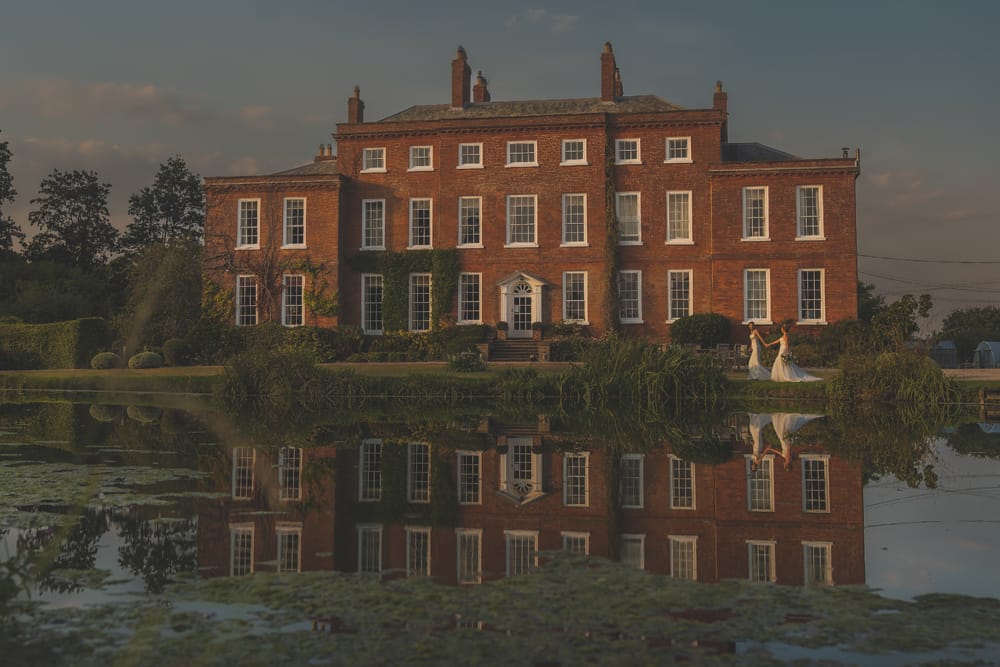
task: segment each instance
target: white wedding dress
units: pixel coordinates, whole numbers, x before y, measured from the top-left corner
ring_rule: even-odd
[[[748,374],[750,380],[771,380],[771,372],[764,366],[760,362],[762,354],[762,345],[761,341],[757,336],[751,335],[749,342],[751,351],[748,363]]]
[[[782,337],[779,348],[778,355],[771,369],[771,380],[778,382],[805,382],[820,381],[821,378],[811,375],[805,372],[789,359],[786,359],[791,353],[786,337]]]

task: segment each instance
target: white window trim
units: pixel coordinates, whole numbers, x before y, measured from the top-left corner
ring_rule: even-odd
[[[382,274],[366,273],[361,275],[361,325],[362,329],[366,335],[383,335],[383,329],[373,330],[369,330],[364,327],[367,319],[365,310],[367,305],[366,298],[366,278],[376,276],[383,279],[383,298],[384,296],[384,278]],[[383,320],[383,327],[384,325],[384,318]]]
[[[588,205],[587,197],[586,193],[564,193],[561,198],[562,208],[562,231],[560,247],[589,247],[588,232],[588,213],[587,209]],[[567,221],[567,207],[566,203],[568,197],[583,197],[583,241],[566,241]]]
[[[741,241],[748,242],[765,242],[770,241],[769,210],[769,190],[768,186],[747,186],[742,188],[741,202],[742,206],[741,216],[743,221]],[[747,195],[749,190],[763,190],[763,209],[764,235],[752,237],[748,235],[748,222],[746,212]]]
[[[387,156],[385,147],[367,147],[362,149],[362,157],[361,155],[362,163],[360,173],[386,173],[387,169]],[[366,155],[369,150],[374,151],[381,151],[382,155],[382,160],[383,166],[374,168],[365,168],[366,159]]]
[[[408,228],[408,249],[433,249],[434,231],[434,203],[432,198],[426,197],[415,197],[409,199],[408,214],[409,221]],[[429,217],[428,222],[428,244],[424,245],[414,245],[413,234],[414,230],[413,226],[414,222],[413,215],[413,204],[416,202],[423,202],[425,201],[429,203],[428,212]]]
[[[688,315],[693,314],[693,299],[694,293],[693,274],[693,270],[689,269],[680,269],[676,270],[668,270],[667,281],[667,313],[668,317],[667,322],[670,323],[676,322],[681,316],[675,317],[673,311],[673,296],[670,278],[671,274],[679,273],[684,273],[688,274]]]
[[[768,461],[770,470],[768,490],[769,494],[769,508],[765,509],[757,509],[752,507],[752,486],[750,482],[750,478],[752,473],[751,467],[752,455],[745,455],[746,502],[747,511],[754,513],[775,513],[774,488],[774,476],[775,468],[773,455],[767,454],[761,458],[761,461]]]
[[[261,236],[261,199],[257,198],[242,198],[237,200],[237,210],[236,249],[259,249]],[[249,244],[241,244],[240,242],[242,227],[242,211],[244,202],[256,202],[257,219],[256,223],[257,231],[257,243]]]
[[[358,572],[362,572],[363,555],[362,551],[363,545],[362,534],[366,532],[373,532],[378,534],[378,568],[377,573],[380,575],[383,569],[384,533],[383,526],[379,524],[358,524],[356,530],[358,550],[357,551],[357,558]]]
[[[566,507],[589,507],[591,491],[590,486],[590,466],[589,453],[585,452],[577,452],[563,455],[563,505]],[[568,497],[568,474],[569,460],[570,458],[584,459],[584,503],[570,503]]]
[[[624,138],[624,139],[615,139],[615,165],[642,165],[642,159],[641,138]],[[618,158],[623,144],[627,142],[635,142],[636,146],[636,158],[623,160]]]
[[[830,483],[830,458],[828,454],[804,454],[799,457],[801,471],[800,475],[802,484],[802,511],[811,514],[829,514],[831,510]],[[806,472],[805,467],[805,461],[819,460],[823,461],[825,470],[824,481],[825,488],[824,493],[826,509],[807,509],[805,476]]]
[[[433,330],[433,279],[431,273],[421,272],[409,274],[408,295],[408,331],[415,332],[424,332]],[[428,295],[428,300],[427,304],[428,310],[428,325],[426,329],[414,329],[414,322],[413,295],[413,282],[415,276],[426,276],[428,279],[427,285]]]
[[[638,471],[639,471],[638,484],[638,504],[628,504],[622,503],[622,508],[635,509],[642,509],[644,506],[644,455],[640,454],[624,454],[622,457],[623,460],[639,460]]]
[[[408,166],[407,172],[423,172],[434,171],[434,151],[432,145],[416,145],[409,147]],[[419,149],[422,148],[427,148],[429,152],[429,165],[425,166],[413,166],[414,153],[414,149]]]
[[[255,525],[251,522],[229,524],[230,542],[230,563],[229,576],[247,576],[255,572]],[[240,575],[234,575],[235,555],[235,539],[237,533],[244,534],[249,534],[250,538],[249,563],[249,571]]]
[[[560,166],[584,166],[589,165],[587,158],[587,141],[584,137],[580,139],[566,139],[562,140],[560,150]],[[565,153],[566,143],[571,143],[582,142],[583,146],[583,153],[584,157],[581,159],[575,159],[569,160],[565,159]]]
[[[534,539],[534,552],[531,557],[532,563],[529,569],[537,569],[539,562],[539,542],[539,531],[521,530],[504,530],[505,542],[505,556],[506,566],[505,573],[507,577],[511,577],[511,546],[512,538],[517,537],[530,537]]]
[[[590,532],[586,531],[561,531],[560,533],[562,540],[562,550],[567,552],[566,545],[567,538],[574,539],[584,539],[584,555],[590,555]]]
[[[457,302],[458,311],[457,313],[456,324],[461,325],[480,324],[484,321],[482,319],[483,309],[483,274],[476,272],[460,272],[459,276]],[[480,317],[475,320],[462,319],[463,307],[463,295],[461,277],[466,275],[475,276],[479,276],[479,311]]]
[[[249,274],[240,274],[236,276],[237,280],[236,285],[236,293],[234,297],[234,304],[235,308],[234,319],[236,326],[254,326],[259,324],[259,292],[255,275]],[[240,295],[241,285],[244,279],[249,279],[249,283],[253,285],[254,293],[253,324],[240,324],[240,312],[241,308],[240,301]]]
[[[637,541],[639,544],[639,570],[645,570],[645,542],[646,534],[620,534],[620,542],[631,541]],[[620,551],[619,552],[619,561],[621,556]]]
[[[385,199],[363,199],[361,203],[362,210],[361,213],[361,221],[362,225],[361,234],[361,250],[386,250],[385,242],[386,238],[387,216],[387,207]],[[380,202],[382,206],[382,243],[379,245],[366,245],[368,220],[365,214],[366,204]]]
[[[639,246],[643,245],[642,236],[642,211],[641,192],[637,191],[630,191],[626,192],[615,192],[615,213],[619,228],[618,232],[617,245],[622,246]],[[622,240],[621,235],[620,202],[622,197],[635,195],[636,200],[637,234],[638,238],[634,240]]]
[[[536,140],[529,140],[525,141],[507,141],[506,162],[505,167],[509,168],[532,167],[539,167],[538,156],[538,148]],[[534,161],[530,162],[511,162],[511,150],[512,146],[521,144],[531,144],[533,148]]]
[[[667,191],[665,200],[666,204],[666,238],[665,243],[669,245],[694,245],[693,234],[693,192],[689,190],[685,191]],[[673,239],[669,238],[671,225],[670,212],[671,211],[670,202],[671,195],[687,195],[687,213],[688,233],[688,237],[680,237]]]
[[[458,144],[457,165],[456,169],[484,169],[483,158],[483,144],[475,142],[467,142]],[[462,157],[462,146],[479,146],[479,162],[463,164],[461,161]]]
[[[457,230],[457,238],[456,247],[461,248],[483,248],[483,217],[482,196],[465,196],[463,195],[458,197],[457,207],[458,216],[456,228]],[[462,227],[462,200],[476,200],[478,204],[479,214],[479,237],[480,241],[477,243],[461,243]]]
[[[673,472],[673,461],[683,461],[683,459],[673,455],[669,455],[669,478],[670,508],[673,510],[692,511],[697,509],[696,476],[696,464],[690,461],[691,473],[691,506],[689,507],[676,505],[674,501],[675,496],[674,491],[675,482]]]
[[[433,455],[429,444],[420,442],[412,442],[407,444],[407,501],[412,504],[428,504],[431,502],[432,490],[432,473]],[[427,458],[427,498],[415,498],[414,491],[413,450],[417,447],[421,447],[426,448]]]
[[[797,271],[797,306],[798,324],[806,324],[823,325],[827,324],[826,315],[825,269],[821,268],[804,268]],[[802,308],[802,278],[805,271],[813,272],[818,271],[820,274],[820,286],[821,314],[818,319],[807,319],[803,317]]]
[[[673,551],[673,544],[692,544],[691,563],[692,577],[684,577],[682,580],[693,581],[698,581],[698,551],[697,547],[698,537],[691,535],[668,535],[668,553],[670,564],[670,577],[676,579],[680,579],[675,569],[675,561]]]
[[[538,206],[537,195],[533,194],[514,194],[506,196],[506,231],[505,248],[530,247],[538,247]],[[511,199],[514,197],[530,197],[533,201],[533,216],[534,242],[511,242]]]
[[[307,202],[305,197],[287,197],[283,199],[283,225],[282,248],[293,249],[301,249],[307,247],[306,241],[307,223]],[[303,239],[302,243],[288,243],[288,220],[287,215],[288,211],[287,207],[289,201],[302,201],[302,207]]]
[[[743,325],[753,321],[758,326],[762,324],[768,325],[772,324],[772,314],[771,310],[772,302],[772,293],[770,281],[770,268],[748,268],[743,270],[743,308],[744,314]],[[759,317],[755,318],[749,316],[748,309],[747,276],[750,271],[764,271],[766,278],[767,300],[767,310],[766,317],[762,318]]]
[[[358,466],[358,503],[380,502],[382,498],[383,488],[381,471],[382,451],[383,443],[381,439],[364,439],[359,447]],[[364,456],[363,451],[366,445],[377,445],[380,451],[379,462],[380,460],[379,475],[380,485],[377,498],[364,498],[362,495],[365,487],[364,476],[365,478]]]
[[[462,457],[475,457],[478,461],[478,465],[477,496],[478,500],[474,501],[464,501],[459,498],[458,505],[482,505],[483,497],[483,471],[482,452],[476,451],[461,450],[456,453],[456,478],[459,493],[455,494],[459,496],[462,486],[462,476],[461,461]]]
[[[562,318],[564,322],[585,325],[589,325],[589,284],[588,271],[562,271]],[[567,318],[566,299],[567,276],[571,274],[581,274],[583,277],[583,290],[584,316],[583,320]]]
[[[637,298],[638,302],[637,307],[638,313],[638,317],[634,318],[619,318],[620,323],[625,324],[644,324],[643,313],[643,289],[642,270],[619,270],[618,281],[616,286],[618,290],[618,297],[619,305],[621,302],[621,277],[625,274],[637,274]]]
[[[278,468],[279,484],[279,500],[284,502],[293,501],[300,501],[302,497],[303,448],[287,446],[279,449],[279,464]],[[288,459],[282,459],[283,452],[293,450],[298,452],[296,458],[298,463],[295,467],[297,474],[297,485],[295,489],[296,495],[287,494],[284,484],[285,480],[283,472],[288,466],[282,467],[281,462]]]
[[[763,546],[768,548],[769,556],[767,582],[776,582],[776,541],[772,540],[746,540],[748,561],[748,580],[755,581],[752,577],[753,548],[757,546]]]
[[[253,498],[256,469],[256,448],[243,446],[244,447],[235,447],[232,449],[231,472],[231,496],[233,500],[248,500]],[[238,463],[239,461],[238,452],[249,449],[251,453],[250,462],[250,489],[249,494],[245,495],[241,493],[237,495],[238,486],[237,481]]]
[[[832,550],[833,543],[821,541],[802,541],[803,553],[803,569],[804,585],[834,585],[833,575]],[[823,574],[823,580],[818,582],[812,582],[805,578],[809,569],[809,561],[806,555],[808,548],[817,548],[824,549],[826,553],[826,568]]]
[[[305,274],[287,273],[282,275],[281,317],[282,325],[291,328],[303,326],[306,318],[305,305],[305,296],[306,292],[305,285]],[[287,299],[286,278],[297,277],[301,279],[302,297],[302,303],[300,304],[301,312],[301,323],[297,324],[289,324],[287,321]]]
[[[824,206],[823,185],[803,185],[796,188],[796,241],[825,241],[824,210]],[[818,191],[817,198],[818,220],[818,235],[801,235],[801,191],[806,188],[816,188]]]
[[[404,528],[406,549],[405,547],[405,564],[407,577],[424,576],[430,576],[432,572],[432,532],[430,527],[426,526],[405,526]],[[426,558],[427,571],[418,573],[410,570],[411,557],[411,543],[410,536],[414,534],[421,534],[426,536],[426,545],[427,549]]]
[[[664,142],[665,154],[664,163],[677,164],[688,164],[693,163],[691,137],[689,136],[680,136],[676,137],[666,137]],[[687,158],[669,158],[669,145],[671,140],[686,140],[687,144]]]
[[[482,583],[483,535],[482,529],[456,528],[456,580],[459,585],[467,584],[472,585]],[[465,579],[462,576],[462,565],[463,561],[461,547],[461,536],[476,536],[478,545],[477,554],[478,558],[476,576]]]
[[[275,533],[275,542],[277,561],[276,568],[276,572],[301,572],[302,548],[302,524],[284,524],[280,523],[276,526]],[[294,570],[284,569],[282,567],[283,563],[281,545],[283,535],[291,535],[293,534],[298,535],[298,544],[296,564]]]

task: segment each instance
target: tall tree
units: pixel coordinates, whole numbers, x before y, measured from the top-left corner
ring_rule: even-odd
[[[40,183],[39,196],[30,202],[38,206],[28,214],[29,222],[41,230],[27,245],[25,256],[32,260],[48,259],[76,266],[88,272],[104,265],[118,247],[119,233],[111,224],[108,203],[110,184],[100,182],[96,173],[76,170],[68,172],[54,171]]]
[[[127,228],[122,239],[123,250],[132,255],[155,243],[162,243],[181,238],[200,239],[203,233],[205,213],[205,200],[200,177],[189,170],[184,160],[179,156],[174,156],[161,165],[152,185],[142,189],[130,196],[128,213],[135,219]]]
[[[7,141],[0,141],[0,252],[7,251],[13,251],[14,242],[15,238],[23,242],[25,235],[12,218],[3,213],[3,204],[13,204],[17,193],[13,186],[13,178],[8,169],[8,164],[13,156]]]
[[[939,340],[950,339],[956,344],[960,361],[971,361],[975,349],[979,343],[985,340],[1000,340],[1000,308],[993,306],[985,306],[962,309],[956,309],[944,318],[942,330],[938,335]]]

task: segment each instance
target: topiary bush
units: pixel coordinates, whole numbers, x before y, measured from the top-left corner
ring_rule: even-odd
[[[191,364],[193,360],[193,350],[191,346],[187,341],[177,338],[171,338],[164,342],[163,347],[163,357],[164,363],[168,366],[186,366]]]
[[[159,368],[163,366],[163,359],[159,353],[148,352],[141,352],[132,356],[129,360],[128,367],[134,369],[142,369]]]
[[[121,359],[116,353],[110,352],[101,352],[92,357],[90,364],[91,368],[102,370],[115,368],[121,366]]]
[[[730,322],[725,316],[715,313],[702,313],[679,318],[671,325],[670,334],[672,343],[679,344],[695,344],[703,348],[712,348],[721,343],[729,343],[731,332]]]
[[[450,369],[459,372],[474,372],[486,370],[486,366],[478,352],[460,352],[450,358],[448,365]]]

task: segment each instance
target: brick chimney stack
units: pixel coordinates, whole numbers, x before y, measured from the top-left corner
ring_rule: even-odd
[[[723,122],[721,128],[721,138],[722,142],[728,142],[728,95],[723,89],[723,85],[721,81],[717,81],[713,98],[713,108],[722,112],[723,118]]]
[[[473,101],[477,103],[484,102],[489,102],[491,99],[487,86],[489,82],[483,76],[481,71],[477,71],[476,83],[473,89]]]
[[[356,85],[354,88],[354,95],[348,101],[348,123],[363,123],[364,109],[364,104],[360,97],[360,88]]]
[[[604,102],[614,102],[616,98],[621,96],[621,85],[620,74],[616,65],[611,43],[605,42],[603,51],[601,55],[601,100]]]
[[[471,73],[471,69],[467,63],[467,54],[463,47],[459,46],[457,50],[456,58],[452,61],[452,94],[451,105],[452,109],[462,109],[468,105],[470,101]]]

